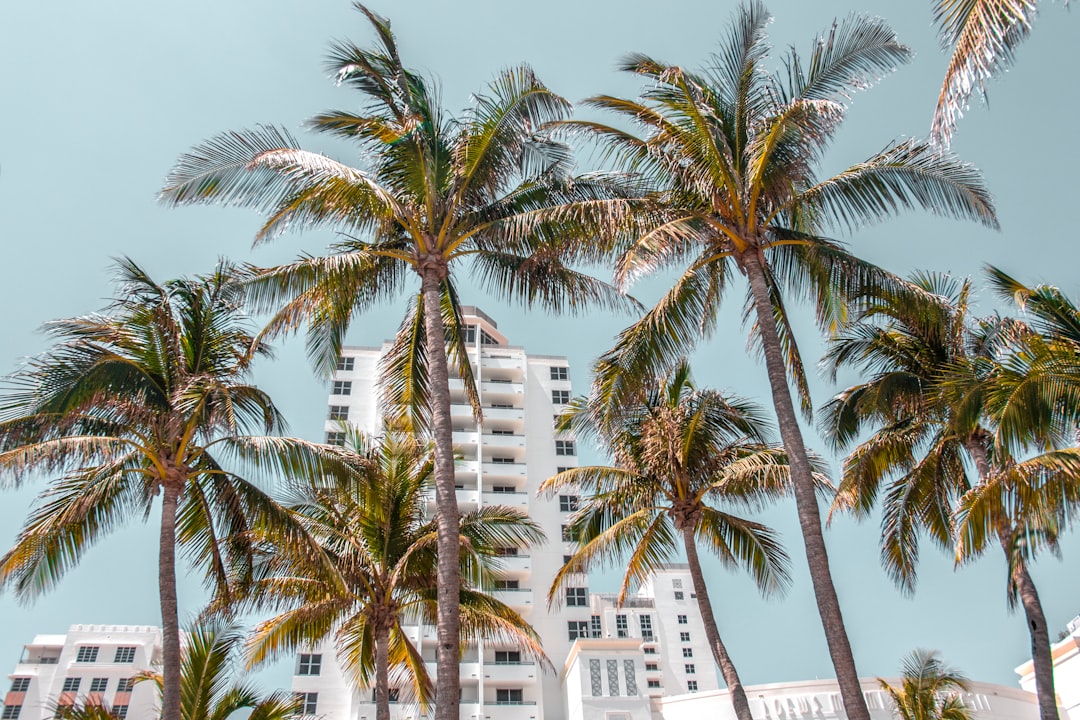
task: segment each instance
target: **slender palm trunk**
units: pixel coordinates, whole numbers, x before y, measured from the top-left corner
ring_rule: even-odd
[[[376,720],[390,720],[389,693],[389,637],[390,633],[389,624],[385,618],[379,617],[375,624],[375,690]]]
[[[713,655],[728,688],[731,701],[738,720],[753,720],[745,691],[733,662],[721,639],[703,575],[697,550],[692,526],[688,525],[682,528],[683,541],[699,610]]]
[[[758,327],[761,337],[772,396],[782,440],[788,456],[798,517],[804,541],[805,551],[817,604],[847,717],[851,720],[870,720],[832,577],[821,525],[811,468],[787,381],[783,350],[779,338],[762,259],[753,249],[739,259],[747,277],[753,296]]]
[[[437,623],[437,664],[435,720],[459,720],[460,620],[458,604],[460,595],[460,563],[459,514],[456,498],[447,358],[445,344],[445,332],[441,318],[440,287],[445,275],[445,266],[429,267],[423,269],[422,286],[426,347],[429,361],[431,410],[435,452],[434,472],[436,495],[437,552],[438,556],[437,579],[438,618]]]
[[[179,494],[182,484],[169,477],[163,483],[163,496],[159,548],[159,590],[162,619],[163,669],[162,708],[161,720],[181,720],[181,654],[179,630],[175,559],[176,518]]]
[[[1011,528],[997,527],[998,537],[1024,610],[1031,641],[1031,649],[1036,691],[1040,713],[1040,720],[1059,720],[1057,705],[1051,644],[1047,625],[1038,592],[1022,557],[1014,558]],[[986,449],[979,438],[973,436],[964,444],[974,462],[981,481],[985,482],[990,476],[992,470]],[[983,431],[977,431],[977,435],[984,435]]]

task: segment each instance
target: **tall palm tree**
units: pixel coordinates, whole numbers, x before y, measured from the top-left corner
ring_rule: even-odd
[[[253,685],[234,677],[245,635],[239,628],[205,624],[200,624],[187,633],[181,668],[182,688],[182,720],[227,720],[240,712],[249,720],[285,720],[296,717],[300,710],[300,701],[294,694],[281,690],[263,694]],[[148,671],[137,677],[137,681],[152,681],[162,688],[162,675]],[[97,720],[79,717],[75,720]]]
[[[985,93],[984,82],[1011,67],[1017,47],[1029,34],[1038,10],[1039,0],[932,0],[931,5],[942,45],[951,55],[933,117],[931,134],[936,141],[947,145],[958,121],[962,115],[973,92],[978,91]]]
[[[937,652],[918,649],[904,658],[900,687],[895,687],[885,680],[878,677],[879,684],[894,702],[893,715],[899,720],[972,720],[973,712],[963,704],[960,693],[968,690],[967,679],[961,674],[943,663]]]
[[[715,661],[720,668],[738,718],[752,720],[747,698],[731,656],[721,639],[698,554],[698,541],[715,553],[726,566],[746,568],[764,594],[782,591],[789,584],[788,558],[772,529],[726,510],[722,506],[753,504],[785,492],[789,485],[786,458],[780,450],[766,444],[768,433],[759,408],[751,403],[693,386],[688,363],[683,360],[667,376],[639,383],[635,394],[614,409],[597,396],[576,399],[561,419],[562,428],[576,430],[580,437],[594,437],[613,458],[613,466],[580,467],[562,472],[544,482],[539,491],[554,494],[571,487],[585,493],[582,507],[571,519],[570,530],[579,547],[556,575],[549,596],[549,603],[558,602],[562,587],[577,574],[628,559],[618,602],[680,549],[686,554],[700,613]]]
[[[811,409],[805,376],[784,301],[786,293],[813,300],[820,324],[831,329],[845,317],[844,295],[866,283],[887,281],[878,269],[851,256],[842,245],[823,236],[829,226],[853,228],[913,207],[997,226],[990,200],[976,169],[915,139],[898,144],[828,179],[817,179],[817,165],[843,120],[849,98],[909,58],[909,52],[882,21],[852,15],[815,40],[808,61],[792,50],[776,75],[764,68],[770,50],[764,30],[770,18],[762,2],[751,0],[741,6],[721,47],[702,70],[696,72],[637,54],[627,57],[622,67],[648,82],[638,100],[599,96],[587,101],[590,106],[611,111],[644,134],[584,121],[566,127],[599,138],[621,166],[641,172],[654,189],[658,207],[649,219],[652,227],[622,254],[615,278],[623,287],[638,276],[669,266],[687,267],[670,291],[641,320],[622,333],[610,363],[642,377],[654,376],[714,328],[721,298],[736,270],[748,280],[746,314],[754,319],[754,341],[763,353],[783,443],[789,457],[797,508],[816,599],[847,712],[855,720],[869,719],[829,567],[810,465],[788,383],[788,373],[799,391],[805,413]],[[617,384],[601,377],[598,384],[617,392]]]
[[[255,663],[333,638],[342,663],[358,687],[374,687],[377,720],[390,718],[390,674],[410,678],[416,699],[426,706],[431,696],[431,683],[420,653],[403,630],[403,624],[434,621],[437,616],[436,567],[436,525],[428,512],[433,470],[432,448],[413,436],[391,432],[379,440],[348,431],[355,473],[345,479],[329,482],[316,479],[292,492],[286,505],[320,547],[316,558],[286,541],[278,543],[271,527],[265,538],[268,553],[249,601],[254,607],[284,611],[258,625],[250,642],[251,660]],[[487,506],[461,515],[459,527],[463,584],[455,610],[459,613],[463,640],[492,639],[507,641],[542,661],[546,661],[538,636],[516,611],[483,591],[498,571],[497,547],[525,547],[544,538],[539,526],[517,510],[501,506]]]
[[[221,202],[255,207],[270,213],[256,240],[270,239],[292,225],[336,227],[347,233],[327,257],[308,257],[260,274],[251,291],[261,307],[279,309],[275,327],[286,330],[309,318],[308,349],[320,369],[331,369],[351,317],[402,291],[410,275],[420,280],[419,301],[404,330],[421,371],[412,400],[422,403],[436,449],[435,473],[441,560],[438,572],[442,612],[439,623],[438,680],[437,720],[457,719],[459,567],[456,558],[458,523],[454,483],[447,356],[468,383],[468,362],[459,338],[454,269],[468,261],[474,277],[494,293],[552,310],[579,310],[589,301],[608,309],[626,302],[606,285],[570,269],[566,263],[594,257],[602,248],[596,240],[628,210],[612,176],[572,177],[569,147],[540,134],[545,124],[568,117],[570,104],[546,88],[526,65],[500,73],[462,115],[454,118],[442,109],[435,84],[404,66],[388,21],[357,3],[378,38],[372,50],[343,41],[332,46],[328,66],[338,80],[360,92],[364,103],[359,113],[336,111],[318,115],[309,123],[314,130],[357,142],[362,167],[353,167],[302,149],[287,132],[272,127],[229,133],[210,140],[179,159],[160,196],[170,204]]]
[[[826,359],[834,367],[851,364],[870,376],[868,380],[843,392],[822,410],[827,432],[840,447],[849,446],[866,424],[877,426],[870,438],[859,445],[845,461],[837,506],[867,514],[883,485],[882,563],[905,592],[914,590],[919,534],[924,532],[945,548],[955,543],[958,563],[979,555],[990,543],[1001,546],[1009,566],[1008,600],[1010,608],[1022,604],[1030,634],[1041,718],[1058,718],[1048,626],[1028,566],[1041,548],[1056,550],[1060,529],[1076,513],[1080,499],[1080,452],[1074,447],[1029,453],[1040,444],[1031,422],[1021,438],[1028,457],[1019,457],[995,437],[1001,434],[1003,410],[1009,409],[1011,433],[1021,433],[1014,403],[999,403],[1009,384],[1002,381],[1017,366],[1016,338],[1032,338],[1032,330],[1012,319],[969,320],[967,308],[972,285],[936,275],[921,275],[903,289],[867,300],[863,315],[837,337]],[[977,482],[969,481],[964,463],[974,466]],[[1046,399],[1027,406],[1045,406]]]
[[[156,496],[162,495],[158,579],[162,614],[164,671],[163,719],[180,720],[180,648],[175,567],[177,546],[207,572],[207,582],[224,603],[248,577],[252,548],[244,533],[253,527],[271,522],[300,544],[303,536],[287,515],[253,480],[228,469],[223,460],[240,461],[254,474],[296,476],[340,471],[336,449],[278,435],[285,423],[269,396],[248,382],[253,360],[271,351],[249,331],[241,303],[241,291],[226,263],[210,276],[157,283],[129,259],[118,261],[118,295],[103,313],[52,322],[44,327],[57,342],[9,378],[9,389],[0,400],[0,470],[16,485],[38,471],[59,475],[40,496],[11,550],[0,559],[0,583],[27,601],[54,587],[96,541],[131,517],[149,517]]]

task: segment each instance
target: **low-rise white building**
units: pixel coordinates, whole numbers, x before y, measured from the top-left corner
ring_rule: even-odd
[[[1061,707],[1065,709],[1070,720],[1080,720],[1080,615],[1069,622],[1066,636],[1052,646],[1055,688]],[[1029,660],[1014,670],[1020,677],[1020,684],[1023,689],[1035,693],[1034,664]]]
[[[72,625],[66,634],[35,636],[32,642],[24,646],[22,657],[9,677],[11,683],[0,716],[5,720],[48,720],[56,716],[58,706],[89,703],[108,704],[119,718],[152,718],[158,713],[158,693],[153,683],[133,683],[134,676],[159,664],[161,659],[161,631],[157,627],[114,625]]]

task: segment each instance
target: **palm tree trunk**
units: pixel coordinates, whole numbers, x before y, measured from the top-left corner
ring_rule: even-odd
[[[713,655],[728,688],[731,701],[738,720],[753,720],[745,691],[733,662],[721,639],[712,609],[711,602],[703,575],[698,554],[692,525],[688,523],[681,531],[694,589],[699,610]]]
[[[459,720],[460,620],[458,605],[460,594],[460,564],[459,515],[456,498],[447,360],[444,329],[441,316],[441,284],[446,276],[446,267],[432,264],[423,268],[422,287],[426,348],[429,361],[431,414],[435,455],[434,473],[436,497],[437,552],[437,664],[435,720]]]
[[[788,456],[798,517],[804,541],[804,546],[817,604],[847,717],[851,720],[871,720],[864,698],[829,565],[811,468],[787,381],[783,350],[779,338],[763,265],[763,259],[752,249],[740,258],[740,265],[747,277],[754,301],[758,327],[761,337],[772,396],[782,440]]]
[[[159,591],[162,619],[163,668],[162,707],[161,720],[181,720],[181,659],[175,565],[176,531],[178,498],[182,483],[168,477],[163,483],[162,515],[159,544]]]
[[[375,623],[375,690],[376,720],[390,720],[389,693],[389,639],[390,631],[388,621],[380,616]]]
[[[1031,640],[1031,648],[1037,697],[1040,711],[1040,720],[1059,720],[1054,679],[1053,659],[1048,629],[1038,593],[1022,557],[1013,558],[1012,535],[1011,528],[997,527],[998,537],[1025,613]],[[964,444],[973,460],[980,480],[984,482],[990,477],[992,469],[986,448],[981,442],[986,439],[986,432],[979,428]]]

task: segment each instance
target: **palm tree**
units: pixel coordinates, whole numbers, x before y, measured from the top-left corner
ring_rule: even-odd
[[[934,114],[931,133],[934,140],[946,145],[972,94],[976,89],[985,94],[984,82],[1012,66],[1016,49],[1028,35],[1037,14],[1038,0],[932,0],[931,5],[942,45],[951,55]]]
[[[187,633],[181,669],[182,687],[182,720],[227,720],[242,711],[247,720],[285,720],[296,717],[301,709],[299,697],[282,689],[265,695],[249,683],[239,682],[231,676],[235,669],[244,640],[244,634],[239,628],[202,624]],[[137,676],[136,681],[153,681],[162,689],[162,675],[150,672]],[[76,720],[97,720],[81,717]]]
[[[372,50],[344,42],[332,46],[328,65],[337,80],[359,91],[365,101],[360,113],[334,111],[314,117],[311,128],[359,143],[361,169],[301,149],[287,132],[269,127],[226,134],[208,141],[182,157],[167,179],[161,198],[172,204],[220,202],[256,207],[270,213],[256,240],[267,240],[292,225],[337,227],[347,234],[326,257],[308,257],[258,275],[251,292],[261,308],[280,310],[275,328],[290,329],[309,318],[308,347],[318,367],[330,370],[352,316],[400,293],[410,275],[420,280],[419,300],[404,328],[417,383],[410,399],[421,404],[436,448],[435,475],[440,547],[439,587],[442,610],[438,627],[438,697],[450,698],[437,706],[437,720],[457,719],[459,567],[456,558],[458,523],[454,482],[448,360],[469,383],[468,363],[456,329],[459,319],[453,269],[468,260],[474,275],[492,292],[552,310],[580,310],[588,301],[610,309],[626,302],[604,284],[570,269],[566,263],[596,257],[603,248],[597,239],[628,210],[611,176],[570,177],[569,147],[540,134],[544,124],[567,117],[571,104],[547,89],[526,65],[502,72],[459,118],[443,111],[435,84],[403,66],[389,22],[357,3],[378,38]]]
[[[436,566],[436,524],[427,513],[433,474],[432,448],[412,436],[389,431],[380,441],[349,431],[355,473],[337,482],[314,480],[293,492],[286,503],[291,511],[321,549],[316,558],[287,542],[277,543],[272,527],[266,537],[268,553],[250,599],[253,607],[285,611],[257,625],[249,646],[253,664],[334,637],[339,658],[359,688],[374,686],[377,720],[389,720],[391,672],[410,679],[416,697],[425,707],[431,697],[431,684],[423,659],[403,629],[403,623],[432,622],[437,618]],[[545,662],[538,636],[517,612],[483,591],[498,571],[497,548],[526,546],[544,538],[539,526],[517,510],[501,506],[488,506],[460,515],[461,570],[467,580],[460,589],[458,610],[464,640],[491,639],[507,641]]]
[[[614,409],[595,396],[576,399],[561,419],[561,428],[576,430],[580,437],[594,437],[613,457],[614,466],[575,467],[546,480],[539,490],[553,495],[570,487],[587,493],[581,509],[571,519],[570,530],[579,547],[556,575],[549,596],[549,603],[559,602],[562,587],[576,574],[587,572],[595,567],[620,563],[629,555],[618,602],[681,548],[685,552],[706,634],[740,720],[752,720],[747,698],[734,664],[720,636],[698,554],[699,540],[730,567],[745,567],[765,595],[784,590],[789,583],[788,559],[775,533],[767,527],[719,508],[727,504],[754,504],[785,491],[789,481],[784,453],[766,444],[767,431],[759,408],[751,403],[693,386],[688,364],[683,360],[667,376],[640,383],[634,396]]]
[[[972,711],[964,705],[959,693],[968,691],[967,678],[942,662],[937,652],[918,649],[904,658],[900,688],[895,687],[880,677],[877,681],[894,703],[893,716],[900,720],[971,720],[974,716]]]
[[[658,206],[649,219],[652,227],[623,253],[616,268],[616,281],[623,287],[640,275],[674,265],[688,267],[656,306],[621,335],[609,363],[641,378],[657,375],[715,327],[717,307],[736,270],[748,280],[747,315],[755,319],[755,341],[764,356],[782,440],[789,457],[797,509],[818,607],[848,715],[856,720],[869,719],[829,567],[811,469],[788,382],[788,372],[797,386],[805,413],[811,409],[805,376],[784,302],[785,292],[813,299],[820,324],[832,330],[845,316],[844,295],[869,282],[887,282],[882,273],[822,235],[830,224],[851,229],[913,207],[997,226],[990,199],[976,170],[922,141],[904,141],[828,179],[818,180],[815,169],[843,119],[849,97],[908,59],[909,52],[882,21],[852,15],[815,40],[808,62],[791,51],[778,74],[766,73],[768,12],[760,1],[752,0],[741,7],[718,53],[698,73],[635,53],[622,66],[648,82],[639,100],[600,96],[587,101],[593,107],[609,110],[643,131],[643,136],[601,124],[580,122],[567,127],[599,138],[624,168],[641,171],[654,190]],[[617,385],[601,377],[598,384],[617,390]]]
[[[325,474],[340,469],[335,448],[277,436],[285,423],[268,395],[247,383],[252,361],[271,350],[249,332],[242,310],[240,288],[223,262],[211,276],[157,283],[131,260],[118,261],[118,295],[103,313],[52,322],[44,327],[57,342],[9,378],[11,389],[0,400],[0,468],[15,485],[37,472],[60,474],[41,495],[11,550],[0,559],[0,583],[26,602],[55,586],[91,545],[130,517],[149,517],[156,495],[162,497],[158,579],[162,614],[164,671],[163,719],[180,720],[180,649],[175,566],[177,546],[207,572],[207,582],[225,603],[248,577],[252,548],[244,533],[256,525],[271,523],[300,544],[303,538],[284,511],[255,484],[225,467],[221,460],[243,461],[252,472],[277,475]]]
[[[1004,549],[1009,569],[1008,599],[1010,608],[1023,605],[1031,639],[1041,717],[1047,720],[1058,718],[1049,634],[1041,602],[1027,567],[1041,548],[1056,550],[1060,529],[1075,513],[1080,502],[1080,452],[1075,448],[1052,449],[1019,459],[1000,438],[1005,410],[1013,413],[1007,424],[1013,434],[1023,432],[1020,450],[1039,446],[1033,422],[1021,432],[1015,403],[1001,403],[1005,395],[1020,396],[1015,383],[1005,381],[1023,361],[1016,349],[1018,338],[1034,339],[1033,330],[1014,320],[998,318],[974,322],[967,317],[971,284],[936,275],[921,275],[901,290],[866,299],[864,314],[837,337],[826,359],[833,368],[851,364],[870,376],[868,380],[844,391],[823,409],[823,418],[829,435],[839,447],[850,446],[867,423],[879,427],[845,459],[837,506],[866,516],[883,485],[882,562],[905,593],[913,591],[920,532],[926,532],[943,548],[955,544],[958,563],[979,555],[991,542]],[[969,482],[964,460],[975,466],[977,483]],[[1045,398],[1027,407],[1054,404]]]

